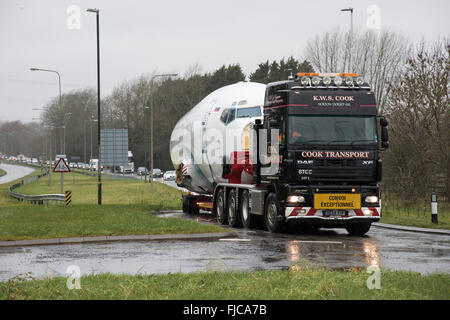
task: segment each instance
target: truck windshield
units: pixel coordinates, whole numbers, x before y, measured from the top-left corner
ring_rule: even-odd
[[[315,116],[304,115],[300,116],[290,116],[288,126],[288,144],[313,144],[317,143],[324,144],[369,144],[378,142],[377,136],[376,119],[374,116],[333,116],[325,115]]]

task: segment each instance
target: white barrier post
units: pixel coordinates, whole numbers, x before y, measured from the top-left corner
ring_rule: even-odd
[[[431,207],[432,219],[432,223],[437,224],[438,224],[438,216],[437,201],[437,197],[435,192],[432,192],[431,195]]]

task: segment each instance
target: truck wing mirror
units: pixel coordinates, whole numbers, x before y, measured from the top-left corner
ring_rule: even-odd
[[[380,124],[382,127],[386,127],[388,126],[388,122],[386,118],[384,116],[380,118]]]
[[[387,127],[382,127],[381,130],[381,140],[385,142],[389,141],[388,140],[388,131]]]

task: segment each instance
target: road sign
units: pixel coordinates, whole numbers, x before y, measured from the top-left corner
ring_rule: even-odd
[[[53,170],[53,172],[70,172],[70,168],[69,167],[65,161],[64,158],[60,158],[57,162]]]

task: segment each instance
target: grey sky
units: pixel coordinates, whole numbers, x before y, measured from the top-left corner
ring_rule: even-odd
[[[291,0],[268,1],[264,0],[174,0],[168,1],[140,0],[115,1],[61,0],[0,0],[0,121],[11,120],[21,120],[27,122],[39,117],[39,111],[32,111],[33,108],[42,108],[47,101],[58,94],[57,76],[53,73],[29,71],[30,66],[58,70],[62,76],[62,93],[90,86],[96,88],[96,53],[95,14],[85,12],[88,7],[100,8],[100,16],[102,96],[108,95],[114,87],[122,82],[153,71],[184,73],[190,65],[197,63],[202,67],[202,71],[211,71],[225,64],[240,63],[246,74],[254,71],[259,62],[291,56],[301,59],[306,42],[309,38],[338,26],[343,29],[350,28],[350,15],[339,10],[348,7],[354,7],[353,23],[355,29],[365,29],[369,14],[365,13],[369,6],[376,5],[380,8],[381,26],[403,33],[413,42],[418,42],[423,38],[429,42],[450,34],[450,0],[355,1],[317,0],[313,1]],[[69,29],[66,24],[69,17],[67,10],[70,5],[76,5],[81,9],[80,29]]]

